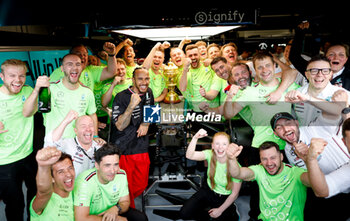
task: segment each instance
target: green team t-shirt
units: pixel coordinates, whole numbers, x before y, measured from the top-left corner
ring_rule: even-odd
[[[184,106],[188,109],[192,109],[191,93],[190,92],[189,88],[188,88],[184,91],[183,92],[179,90],[182,95],[185,99],[186,105]],[[177,88],[179,89],[180,87],[179,85],[181,77],[183,73],[183,66],[179,67],[178,66],[177,74],[175,78]]]
[[[215,192],[219,194],[226,195],[228,195],[232,193],[232,189],[228,190],[226,188],[227,184],[227,180],[226,175],[228,172],[226,163],[221,163],[217,161],[216,166],[214,180],[215,184],[216,184],[214,189],[212,190]],[[203,151],[205,155],[205,158],[208,163],[207,176],[208,176],[207,181],[208,186],[212,188],[209,176],[210,166],[211,159],[213,154],[211,149],[208,149]],[[231,178],[232,181],[236,183],[240,183],[242,181],[234,178]]]
[[[177,76],[176,74],[175,81],[177,86],[179,89],[179,83],[181,76],[183,72],[183,66],[179,67],[178,66],[177,72]]]
[[[95,84],[96,83],[100,82],[100,80],[103,69],[106,67],[100,66],[89,65],[85,67],[85,68],[82,72],[79,79],[81,83],[90,88],[93,92]],[[59,67],[52,72],[50,76],[50,82],[56,82],[60,80],[64,77],[64,73],[61,69],[60,67]]]
[[[74,194],[74,206],[90,207],[90,215],[97,215],[116,205],[121,197],[125,196],[129,194],[128,185],[126,174],[124,170],[120,170],[116,175],[113,181],[111,181],[107,184],[102,184],[99,182],[96,168],[92,168],[83,172],[84,173],[79,174],[75,181]]]
[[[249,125],[251,121],[252,114],[250,110],[250,107],[249,106],[245,106],[239,113],[239,114],[233,117],[232,120],[242,119],[246,121]],[[232,100],[235,101],[240,97],[243,92],[243,90],[239,90],[235,96],[234,96]]]
[[[133,83],[132,84],[132,79],[125,79],[123,83],[121,84],[117,84],[114,88],[112,92],[112,96],[111,100],[108,105],[111,109],[112,107],[113,101],[117,93],[118,93],[130,87]],[[103,94],[104,94],[108,91],[111,86],[111,82],[106,84],[105,84],[103,88]]]
[[[154,98],[156,98],[160,96],[165,88],[166,88],[166,82],[162,75],[163,74],[155,74],[151,67],[149,70],[149,74],[150,78],[149,88],[151,88],[154,96]]]
[[[249,106],[251,114],[249,125],[251,126],[254,131],[254,135],[252,143],[252,146],[258,148],[263,142],[267,141],[271,141],[275,142],[279,145],[280,149],[284,149],[285,142],[273,133],[270,123],[271,118],[278,112],[286,112],[291,113],[292,109],[291,104],[284,101],[285,94],[289,91],[297,89],[300,86],[294,83],[282,94],[282,95],[278,103],[272,105],[266,103],[267,98],[264,97],[277,89],[279,85],[272,87],[266,87],[258,84],[254,86],[247,87],[237,99],[236,102],[240,104],[243,107]]]
[[[94,96],[92,91],[88,88],[80,85],[76,90],[70,90],[65,87],[61,81],[57,83],[53,83],[50,85],[51,97],[51,112],[43,114],[46,134],[55,129],[62,121],[66,116],[70,110],[74,110],[78,112],[79,116],[86,115],[90,115],[96,112],[96,108]],[[75,134],[72,121],[65,129],[62,138],[70,138],[75,137]]]
[[[304,217],[303,213],[306,199],[307,187],[302,184],[300,177],[302,173],[307,172],[304,169],[286,164],[284,164],[284,167],[281,173],[273,176],[267,173],[262,165],[256,165],[248,167],[253,170],[255,175],[255,179],[259,187],[259,196],[260,200],[259,205],[261,213],[258,218],[264,220],[279,220],[302,221]]]
[[[190,69],[187,74],[187,88],[184,94],[184,95],[187,99],[186,95],[191,97],[188,99],[191,103],[190,107],[195,111],[197,112],[201,112],[201,111],[198,106],[201,102],[208,102],[211,108],[212,107],[217,107],[219,103],[218,102],[218,97],[210,101],[209,101],[200,95],[199,91],[200,87],[202,87],[207,91],[209,91],[215,74],[210,68],[206,67],[203,65],[199,66],[201,67],[195,69],[191,68]]]
[[[228,85],[228,84],[227,80],[223,79],[219,77],[215,74],[213,78],[213,81],[211,85],[210,90],[215,90],[219,92],[218,96],[219,104],[220,105],[224,105],[224,103],[226,99],[227,94],[224,91],[224,90]]]
[[[15,162],[28,156],[33,150],[33,132],[34,126],[33,117],[24,117],[22,113],[25,100],[29,97],[33,90],[30,86],[23,86],[22,90],[18,94],[14,95],[8,95],[0,92],[0,120],[4,125],[4,129],[9,131],[4,133],[0,134],[0,165],[3,165]]]
[[[96,112],[97,117],[99,117],[108,116],[107,112],[103,110],[102,101],[102,97],[104,93],[103,92],[103,88],[104,88],[106,84],[110,84],[113,80],[114,79],[107,79],[109,80],[102,81],[95,83],[94,87],[94,91],[93,91],[95,99],[96,109],[97,109]]]
[[[39,215],[33,210],[32,205],[35,198],[35,196],[32,200],[30,204],[30,215],[31,221],[47,221],[45,220],[54,221],[70,221],[74,220],[74,212],[72,192],[70,192],[68,197],[64,198],[55,193],[52,193],[51,197],[45,208],[41,214]]]
[[[141,67],[137,64],[133,65],[135,66],[130,66],[126,65],[126,76],[125,74],[126,78],[132,78],[133,76],[133,71],[136,69],[134,68]]]

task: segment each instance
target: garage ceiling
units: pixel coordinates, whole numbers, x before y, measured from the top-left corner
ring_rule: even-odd
[[[46,1],[39,1],[35,3],[31,1],[13,0],[2,0],[0,4],[0,39],[3,45],[70,45],[78,40],[93,41],[100,41],[113,40],[117,42],[129,36],[112,32],[115,29],[145,27],[150,28],[154,27],[195,26],[216,25],[218,24],[199,24],[194,22],[193,15],[203,11],[211,14],[213,20],[215,12],[229,12],[232,19],[235,11],[246,13],[248,19],[241,22],[239,28],[211,37],[211,41],[222,41],[256,42],[274,39],[286,40],[293,37],[295,28],[301,21],[306,20],[311,21],[310,36],[321,39],[331,38],[346,42],[350,40],[348,19],[344,9],[333,10],[328,7],[323,9],[309,8],[275,8],[223,7],[219,8],[203,7],[177,6],[171,5],[172,2],[165,2],[156,7],[157,2],[144,2],[143,4],[123,1],[103,2],[69,1],[65,0],[56,2]],[[222,22],[218,25],[237,25],[239,17],[236,13],[236,21]],[[149,9],[151,3],[153,8]]]

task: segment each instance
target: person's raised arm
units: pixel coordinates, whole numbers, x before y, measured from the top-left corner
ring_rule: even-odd
[[[186,58],[184,61],[183,70],[183,72],[180,78],[179,83],[179,88],[181,92],[182,92],[186,91],[187,87],[187,75],[191,64],[191,60],[190,58]]]
[[[322,111],[322,114],[325,118],[330,119],[338,119],[341,114],[342,109],[346,107],[347,105],[347,101],[348,97],[347,93],[343,90],[336,91],[331,99],[335,102],[331,102],[321,99],[315,97],[307,94],[304,94],[297,90],[292,90],[287,93],[285,97],[285,102],[296,103],[305,102],[309,103]]]
[[[198,161],[202,161],[205,160],[205,154],[202,152],[204,151],[197,151],[195,150],[198,139],[202,138],[207,136],[207,131],[203,129],[200,129],[193,137],[187,149],[186,154],[186,158],[192,160]]]
[[[116,48],[114,44],[110,42],[105,42],[103,49],[107,52],[108,56],[107,67],[105,67],[102,71],[100,79],[100,81],[102,81],[113,78],[117,72],[117,68],[116,53]]]
[[[153,47],[145,59],[142,65],[142,66],[148,70],[150,68],[151,68],[152,61],[155,53],[161,46],[161,44],[159,41],[158,44],[157,42],[155,46],[153,46]]]
[[[326,197],[329,195],[329,191],[327,183],[324,174],[319,167],[317,158],[323,151],[327,144],[327,142],[321,138],[312,138],[311,141],[309,151],[307,157],[306,164],[308,171],[307,175],[308,173],[309,182],[314,192],[317,197]]]
[[[295,35],[290,49],[289,59],[293,65],[299,72],[305,76],[305,73],[308,61],[304,59],[301,55],[302,55],[303,43],[306,30],[309,28],[309,22],[304,22],[300,24],[299,24],[295,31]]]
[[[57,148],[53,147],[46,147],[38,151],[36,155],[36,159],[38,164],[38,169],[36,179],[37,189],[37,193],[32,205],[33,210],[39,215],[42,213],[50,199],[53,192],[53,188],[51,170],[52,165],[57,162],[61,155],[61,151],[57,150]]]
[[[219,92],[219,91],[212,89],[211,89],[208,91],[205,90],[205,87],[204,89],[201,85],[199,91],[199,92],[201,96],[207,99],[208,100],[212,100],[218,96]]]
[[[49,87],[50,85],[50,81],[49,83],[50,78],[48,76],[42,75],[44,76],[40,76],[37,78],[35,86],[30,96],[25,100],[22,113],[24,117],[30,117],[34,115],[37,112],[38,108],[38,99],[41,86],[42,87]]]
[[[138,94],[132,94],[130,100],[130,102],[123,114],[119,115],[117,120],[115,124],[116,128],[120,131],[123,131],[130,123],[132,113],[136,106],[141,102],[141,98],[140,97]]]
[[[56,142],[61,139],[61,138],[63,134],[65,129],[70,123],[78,118],[78,113],[74,110],[70,110],[66,116],[59,125],[59,126],[52,131],[52,141],[55,142]]]
[[[239,179],[246,181],[250,181],[254,179],[255,177],[254,171],[249,168],[245,167],[240,167],[238,163],[237,158],[241,152],[243,148],[243,147],[238,145],[234,143],[231,143],[228,148],[227,151],[228,161],[229,165],[228,166],[230,175],[234,178]]]
[[[159,41],[151,50],[145,59],[142,65],[142,66],[146,68],[147,70],[151,68],[152,60],[153,62],[154,55],[157,50],[162,50],[166,49],[170,47],[170,43],[169,42],[165,42],[161,43]]]
[[[282,95],[294,82],[298,74],[296,69],[293,69],[279,60],[274,54],[273,57],[273,58],[276,63],[280,66],[282,70],[281,75],[281,82],[277,89],[274,91],[265,96],[266,97],[268,97],[267,103],[272,104],[274,104],[278,102],[282,96]]]
[[[104,108],[108,107],[108,105],[110,102],[113,96],[113,91],[116,85],[121,81],[121,77],[117,76],[115,76],[112,83],[111,84],[109,88],[106,93],[103,94],[101,99],[101,103]]]
[[[115,48],[115,50],[116,56],[121,50],[121,49],[125,47],[126,46],[133,46],[133,43],[131,39],[128,38],[118,44]]]
[[[179,49],[183,50],[184,45],[187,44],[191,43],[191,41],[192,40],[185,38],[182,40],[181,41],[178,46]]]
[[[227,96],[225,101],[223,110],[223,114],[226,119],[230,119],[238,114],[243,108],[239,103],[233,101],[233,97],[238,93],[239,87],[240,86],[235,85],[231,85],[230,89],[227,94]]]

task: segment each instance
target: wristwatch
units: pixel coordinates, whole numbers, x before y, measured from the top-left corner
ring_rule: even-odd
[[[341,113],[344,114],[349,114],[350,112],[350,107],[347,107],[343,109]]]
[[[120,205],[119,204],[118,202],[115,206],[118,208],[118,215],[121,214],[122,209]]]

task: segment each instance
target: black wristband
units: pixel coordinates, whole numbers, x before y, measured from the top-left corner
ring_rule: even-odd
[[[108,54],[109,57],[113,57],[117,54]]]

